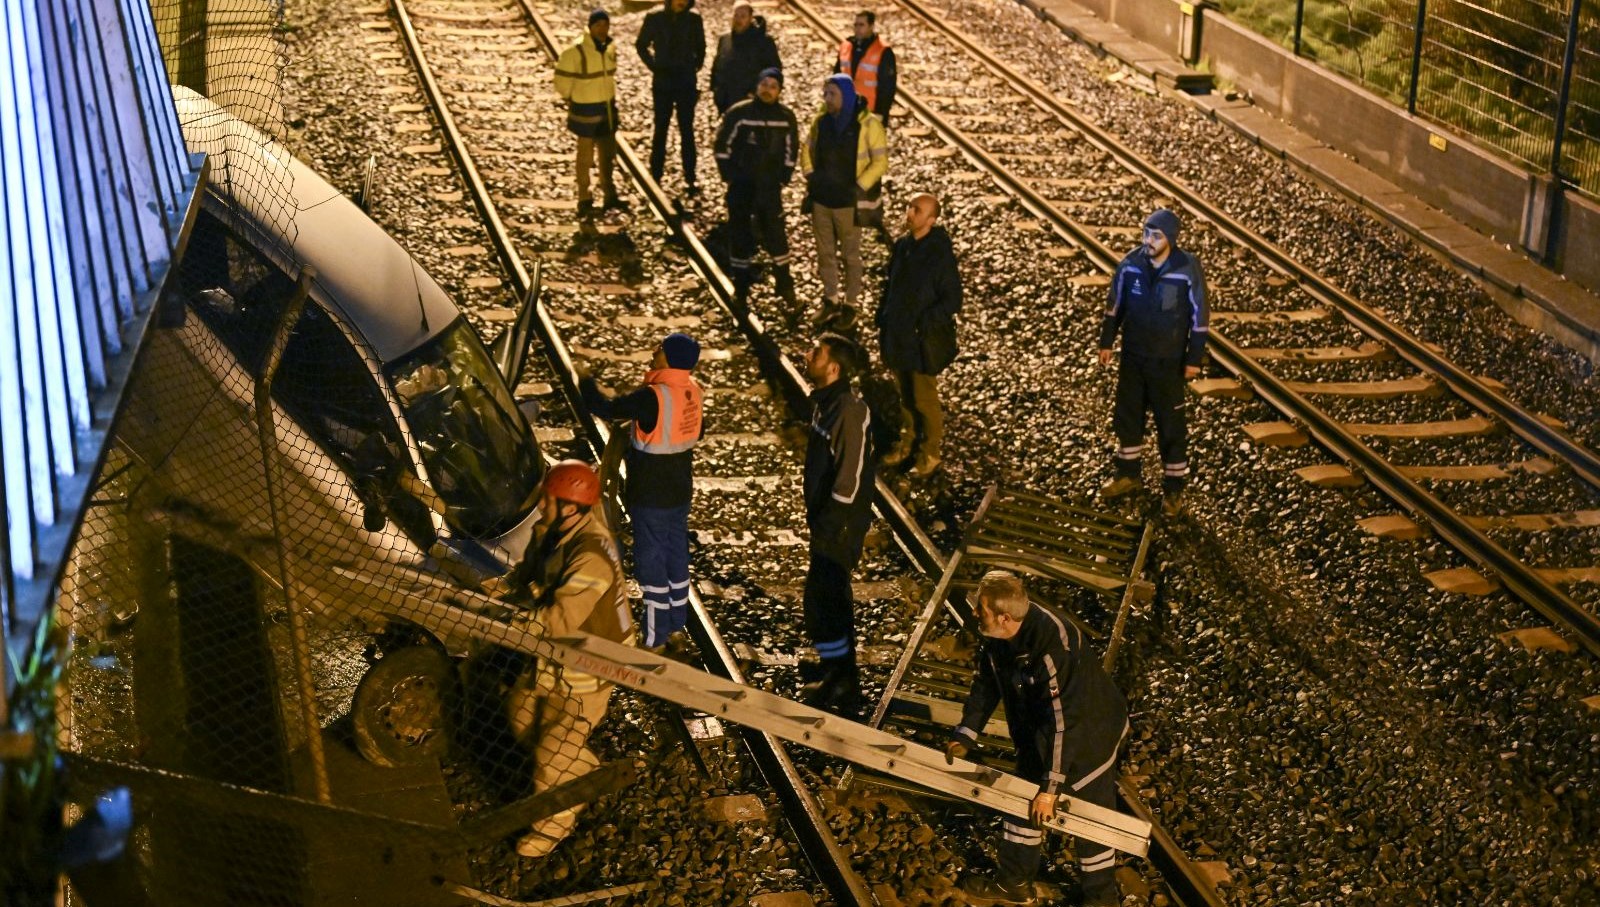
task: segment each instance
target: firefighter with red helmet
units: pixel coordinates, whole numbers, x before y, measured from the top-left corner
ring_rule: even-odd
[[[582,632],[629,645],[634,644],[633,626],[617,543],[596,507],[600,499],[600,480],[591,465],[568,459],[551,467],[544,480],[540,501],[541,519],[521,560],[507,575],[484,583],[484,593],[502,596],[526,608],[521,619],[534,631],[553,638]],[[535,794],[595,770],[600,761],[586,745],[589,735],[605,714],[613,684],[542,660],[522,671],[512,684],[505,702],[507,717],[518,742],[533,752]],[[516,842],[517,853],[535,859],[549,854],[575,827],[576,807],[538,821]]]

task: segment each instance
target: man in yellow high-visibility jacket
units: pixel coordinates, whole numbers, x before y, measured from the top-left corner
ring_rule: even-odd
[[[609,35],[610,16],[601,8],[590,12],[586,33],[559,55],[554,80],[556,90],[568,103],[568,127],[577,137],[577,173],[578,209],[580,216],[592,213],[594,207],[590,184],[590,168],[597,150],[604,208],[623,210],[628,206],[618,196],[613,179],[618,124],[615,77],[617,65],[615,46]]]

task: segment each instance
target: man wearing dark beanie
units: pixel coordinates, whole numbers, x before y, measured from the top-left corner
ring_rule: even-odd
[[[702,390],[690,375],[700,356],[700,345],[685,333],[669,334],[654,351],[651,366],[640,388],[618,397],[608,397],[586,373],[579,381],[584,403],[595,415],[608,420],[630,420],[633,424],[627,456],[627,484],[624,497],[633,530],[635,574],[643,595],[644,646],[660,651],[670,647],[674,656],[683,650],[682,631],[686,623],[689,581],[687,526],[693,483],[693,448],[703,435]]]
[[[791,311],[797,305],[791,267],[781,189],[789,183],[798,162],[798,128],[794,113],[779,101],[784,81],[782,70],[771,66],[760,73],[755,96],[736,103],[726,111],[713,146],[717,165],[727,187],[730,275],[736,289],[735,305],[746,308],[754,277],[752,260],[756,252],[758,235],[773,263],[775,291]]]
[[[615,100],[616,48],[609,35],[610,18],[602,8],[589,13],[587,29],[574,44],[563,50],[556,65],[554,83],[557,93],[568,102],[567,126],[577,137],[577,155],[576,159],[578,210],[580,217],[592,214],[594,206],[590,185],[590,166],[598,152],[599,178],[604,208],[622,210],[628,206],[618,196],[613,180],[618,115]]]
[[[1118,446],[1114,459],[1116,477],[1101,490],[1104,500],[1113,500],[1139,488],[1140,460],[1144,449],[1145,413],[1153,413],[1163,471],[1163,514],[1170,518],[1182,513],[1182,494],[1189,472],[1186,450],[1186,421],[1184,409],[1184,381],[1199,377],[1208,333],[1209,316],[1204,279],[1198,260],[1177,247],[1181,222],[1171,210],[1158,209],[1145,220],[1142,243],[1122,260],[1113,277],[1099,341],[1098,361],[1103,366],[1111,365],[1114,341],[1120,328],[1123,341],[1113,417]]]

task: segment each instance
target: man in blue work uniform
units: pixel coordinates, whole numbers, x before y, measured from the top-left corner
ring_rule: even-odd
[[[714,151],[719,171],[726,182],[731,276],[736,292],[736,306],[746,307],[754,277],[752,266],[758,237],[772,259],[775,291],[791,311],[796,305],[795,287],[790,268],[791,255],[788,244],[781,189],[789,183],[798,161],[798,128],[794,113],[780,102],[784,74],[775,67],[761,72],[754,96],[735,103],[725,114],[715,140]]]
[[[1032,903],[1043,837],[1042,823],[1056,814],[1059,796],[1066,795],[1114,809],[1117,752],[1128,731],[1126,702],[1088,647],[1083,632],[1053,610],[1029,601],[1022,579],[1006,571],[991,571],[981,579],[977,593],[977,620],[984,639],[975,664],[974,679],[961,719],[945,749],[949,761],[965,756],[998,705],[1003,705],[1017,760],[1016,775],[1041,786],[1031,805],[1031,822],[1005,817],[997,848],[998,872],[995,877],[969,876],[962,888],[981,903]],[[1114,877],[1115,849],[1080,838],[1074,846],[1084,905],[1118,904]]]
[[[1099,340],[1098,363],[1109,367],[1118,330],[1124,335],[1112,424],[1119,444],[1114,460],[1116,478],[1102,489],[1103,500],[1113,500],[1139,488],[1140,459],[1144,449],[1145,412],[1153,413],[1163,470],[1163,515],[1176,518],[1182,511],[1182,494],[1189,472],[1184,404],[1184,381],[1199,377],[1208,334],[1209,312],[1203,275],[1198,260],[1176,246],[1181,222],[1171,210],[1159,209],[1146,218],[1141,245],[1124,258],[1113,276]]]
[[[851,717],[860,709],[861,695],[856,655],[851,574],[860,559],[871,515],[870,502],[874,478],[869,409],[851,387],[851,379],[865,369],[865,355],[852,340],[836,333],[823,333],[806,357],[808,375],[816,388],[811,392],[812,416],[805,460],[803,487],[807,523],[810,534],[810,561],[802,600],[807,631],[821,659],[821,675],[806,685],[802,695],[806,704]]]
[[[703,435],[703,391],[691,375],[700,355],[699,343],[684,333],[671,333],[657,346],[641,387],[617,398],[608,397],[587,374],[579,382],[585,405],[599,418],[633,421],[626,461],[628,474],[625,501],[633,529],[635,576],[643,594],[645,646],[658,651],[669,648],[675,656],[685,648],[680,632],[686,626],[690,577],[687,526],[693,487],[693,449]]]

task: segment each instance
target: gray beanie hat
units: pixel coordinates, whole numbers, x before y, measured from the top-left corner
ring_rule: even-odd
[[[1144,227],[1156,229],[1164,234],[1169,243],[1177,245],[1181,225],[1177,215],[1170,210],[1163,208],[1155,211],[1146,219]]]

